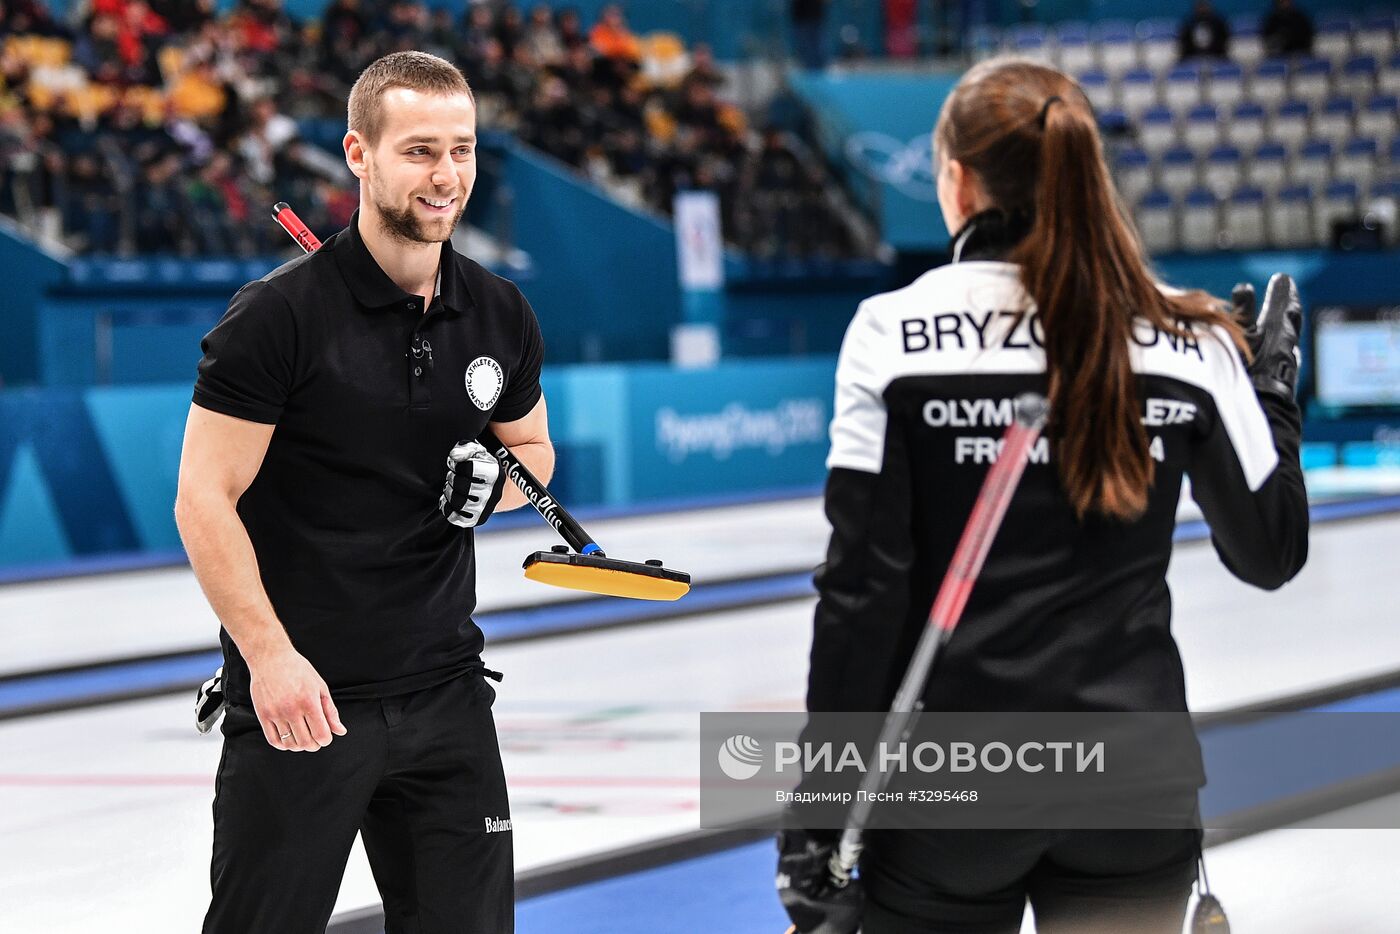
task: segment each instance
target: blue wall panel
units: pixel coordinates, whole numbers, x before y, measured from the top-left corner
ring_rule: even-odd
[[[572,509],[811,487],[822,480],[835,360],[824,357],[798,361],[756,359],[725,364],[712,370],[682,371],[656,364],[550,367],[544,379],[552,432],[559,450],[559,474],[551,489]],[[173,510],[184,425],[191,398],[188,382],[145,386],[11,391],[0,393],[0,568],[47,564],[61,560],[144,553],[166,555],[180,548]]]
[[[682,374],[657,366],[640,366],[631,371],[630,439],[631,499],[642,501],[705,493],[729,494],[757,490],[813,486],[823,480],[828,428],[832,410],[834,360],[822,358],[808,361],[751,361]]]
[[[39,355],[37,351],[37,310],[48,289],[61,280],[65,273],[64,263],[39,249],[19,235],[7,218],[0,217],[0,279],[4,284],[4,295],[0,302],[0,377],[0,386],[31,383],[36,380]]]
[[[563,163],[514,144],[506,155],[505,174],[514,192],[515,244],[537,259],[533,277],[521,287],[538,314],[551,359],[573,361],[666,359],[670,328],[681,319],[674,236],[668,222],[623,207],[584,182]]]

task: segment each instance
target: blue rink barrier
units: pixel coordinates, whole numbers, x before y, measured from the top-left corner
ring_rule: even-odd
[[[663,364],[621,364],[550,368],[543,378],[559,460],[551,491],[571,509],[596,506],[618,508],[689,498],[738,497],[759,492],[808,491],[823,482],[835,363],[829,356],[803,359],[756,359],[736,361],[705,370],[677,370]],[[51,575],[72,560],[75,571],[103,556],[130,563],[137,555],[165,558],[181,548],[172,513],[183,430],[190,403],[190,385],[183,383],[93,388],[48,388],[0,392],[0,578],[23,577],[25,568]]]
[[[771,837],[759,841],[520,900],[516,914],[518,934],[540,934],[566,930],[574,934],[714,934],[779,934],[789,924],[772,886],[777,854]],[[1237,809],[1253,809],[1315,793],[1355,777],[1396,766],[1400,750],[1377,750],[1372,762],[1355,762],[1293,776],[1238,776],[1226,794],[1214,793],[1208,783],[1201,796],[1206,820]],[[1392,688],[1314,707],[1315,712],[1400,713],[1400,688]],[[1270,729],[1270,720],[1258,725],[1205,727],[1201,732],[1209,772],[1212,755],[1218,756],[1249,733]]]

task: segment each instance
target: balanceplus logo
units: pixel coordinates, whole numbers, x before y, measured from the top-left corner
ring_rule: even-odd
[[[731,779],[743,781],[752,778],[761,769],[763,761],[763,751],[758,741],[747,735],[739,734],[729,737],[722,745],[718,754],[718,761],[722,771]]]
[[[513,830],[511,818],[502,819],[487,817],[484,820],[486,833],[507,832]]]

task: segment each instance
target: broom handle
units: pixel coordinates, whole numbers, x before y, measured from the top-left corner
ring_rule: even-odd
[[[1025,393],[1014,401],[1015,418],[1006,430],[1001,451],[985,479],[934,602],[927,622],[877,741],[887,747],[907,735],[939,649],[947,642],[958,622],[1023,473],[1029,455],[1045,423],[1049,410],[1042,396]],[[828,867],[834,882],[839,886],[847,884],[863,850],[863,833],[873,806],[869,794],[858,796]],[[883,770],[872,770],[863,777],[859,790],[870,793],[882,791],[892,776]]]

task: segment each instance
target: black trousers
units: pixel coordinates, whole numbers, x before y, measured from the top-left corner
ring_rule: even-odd
[[[491,707],[495,689],[475,672],[415,693],[381,699],[337,702],[347,733],[313,754],[281,751],[268,746],[252,706],[230,705],[223,724],[224,747],[216,784],[211,904],[203,928],[205,934],[321,934],[329,921],[356,832],[360,832],[385,907],[386,934],[510,934],[513,930],[513,854],[509,807]]]
[[[1047,831],[871,831],[859,869],[867,899],[861,934],[1017,934],[1028,898],[1040,934],[1180,934],[1196,870],[1200,833],[1194,830]]]

